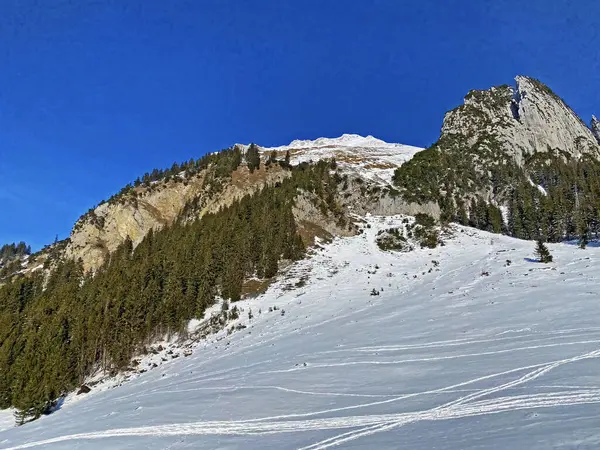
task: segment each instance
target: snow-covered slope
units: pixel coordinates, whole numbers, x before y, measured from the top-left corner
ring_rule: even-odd
[[[486,449],[600,448],[600,320],[598,269],[600,248],[581,250],[572,244],[549,245],[556,263],[545,265],[531,261],[533,243],[459,227],[445,247],[402,254],[381,252],[373,242],[377,232],[400,222],[400,217],[373,217],[362,235],[335,240],[291,268],[287,278],[273,285],[265,295],[239,303],[244,310],[239,320],[248,327],[231,334],[222,333],[201,344],[189,358],[179,358],[114,389],[90,394],[35,422],[0,433],[0,448],[99,449],[323,449],[327,448]],[[250,307],[255,317],[247,318]]]
[[[328,158],[335,158],[339,166],[345,171],[379,183],[389,184],[396,168],[413,157],[413,155],[424,149],[411,146],[385,142],[372,136],[365,137],[354,134],[345,134],[337,138],[319,138],[315,140],[294,140],[289,145],[270,148],[262,148],[263,153],[268,155],[275,150],[280,156],[289,150],[292,164],[308,161],[316,161]]]

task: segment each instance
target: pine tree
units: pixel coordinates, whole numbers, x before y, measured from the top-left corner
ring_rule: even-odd
[[[584,249],[587,247],[588,241],[587,233],[585,232],[581,234],[579,241],[579,248]]]
[[[547,247],[543,242],[542,240],[538,240],[536,245],[535,254],[538,258],[541,263],[548,263],[552,262],[553,258],[549,251]]]
[[[260,169],[260,158],[257,146],[253,142],[249,147],[246,154],[246,158],[248,167],[251,173],[256,169]]]

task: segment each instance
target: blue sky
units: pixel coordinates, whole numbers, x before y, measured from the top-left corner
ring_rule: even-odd
[[[1,0],[0,9],[0,243],[24,239],[36,247],[67,236],[74,221],[86,210],[145,172],[241,142],[280,146],[296,138],[304,139],[348,133],[369,134],[390,141],[426,147],[436,140],[444,112],[460,104],[467,90],[511,82],[517,73],[534,76],[547,83],[588,122],[592,113],[600,114],[600,3],[593,1],[533,0],[529,1],[331,0],[280,1],[204,0]]]

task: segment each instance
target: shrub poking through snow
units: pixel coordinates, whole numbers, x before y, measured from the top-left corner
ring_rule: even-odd
[[[426,214],[416,214],[414,221],[408,218],[403,219],[401,226],[382,230],[377,233],[375,240],[379,248],[384,251],[397,251],[408,252],[413,250],[417,246],[424,248],[434,248],[443,244],[440,238],[440,231],[435,225],[435,218]]]

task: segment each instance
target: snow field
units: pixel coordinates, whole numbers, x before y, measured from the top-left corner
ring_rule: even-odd
[[[549,244],[555,263],[545,265],[529,261],[535,244],[457,226],[443,247],[400,254],[380,251],[374,242],[377,231],[400,224],[401,217],[367,217],[363,235],[338,239],[315,250],[309,259],[297,263],[263,295],[236,304],[243,310],[238,321],[248,327],[230,334],[225,330],[195,344],[193,356],[173,360],[113,389],[101,389],[66,403],[61,410],[30,424],[0,432],[0,448],[102,448],[311,449],[341,448],[486,449],[599,448],[600,432],[597,427],[600,410],[600,288],[597,277],[600,248],[581,249],[569,244]],[[248,319],[247,310],[252,309],[254,318]],[[380,295],[369,295],[374,288]]]

